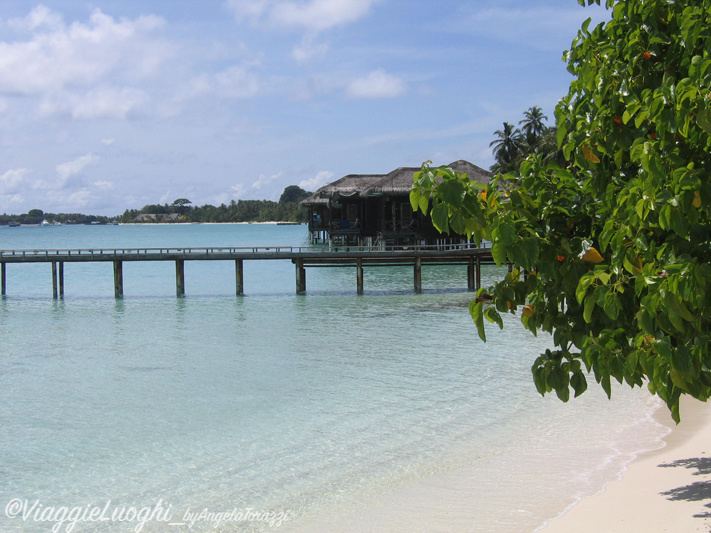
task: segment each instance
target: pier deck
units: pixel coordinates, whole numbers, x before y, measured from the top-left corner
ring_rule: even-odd
[[[58,298],[64,295],[64,263],[89,262],[112,262],[114,267],[114,279],[115,297],[123,297],[123,261],[174,261],[176,266],[176,294],[182,297],[185,293],[184,261],[199,261],[230,260],[235,261],[236,295],[244,294],[243,262],[250,260],[290,260],[296,266],[296,293],[306,292],[305,267],[355,267],[357,272],[357,293],[363,294],[363,266],[379,266],[412,265],[414,269],[414,290],[421,293],[421,267],[426,264],[466,265],[468,269],[468,289],[474,290],[480,287],[480,268],[482,264],[493,264],[490,249],[467,244],[452,245],[414,246],[380,248],[347,246],[329,248],[280,246],[260,247],[207,247],[79,249],[0,250],[0,293],[6,296],[6,265],[12,263],[52,263],[53,297]]]

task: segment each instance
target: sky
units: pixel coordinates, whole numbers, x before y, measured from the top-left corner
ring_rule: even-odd
[[[286,186],[297,185],[310,191],[350,173],[383,174],[402,166],[419,166],[428,159],[441,166],[463,158],[486,169],[494,162],[489,144],[504,121],[518,123],[527,108],[540,105],[553,124],[553,109],[572,79],[561,59],[584,20],[605,21],[610,14],[598,6],[582,7],[572,0],[215,0],[0,0],[0,212],[19,214],[35,208],[50,212],[78,212],[111,216],[149,204],[165,204],[184,197],[195,205],[228,203],[242,199],[278,199]]]

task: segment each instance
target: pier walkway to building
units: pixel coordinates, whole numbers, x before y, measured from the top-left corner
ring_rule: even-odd
[[[306,292],[306,267],[355,267],[357,293],[362,295],[364,287],[364,268],[372,266],[396,266],[409,265],[413,266],[414,292],[422,292],[422,280],[421,273],[423,265],[462,265],[467,267],[467,282],[469,290],[477,290],[481,284],[481,264],[494,264],[490,250],[467,243],[425,246],[373,247],[340,246],[334,247],[293,247],[289,246],[245,247],[86,249],[4,250],[0,250],[0,289],[2,297],[6,295],[7,283],[7,265],[26,263],[51,263],[53,298],[64,297],[64,263],[81,262],[113,262],[115,298],[123,297],[123,263],[129,261],[174,261],[176,274],[176,295],[185,296],[185,261],[227,260],[235,262],[236,295],[244,295],[244,261],[255,260],[290,260],[295,265],[296,293],[301,294]]]

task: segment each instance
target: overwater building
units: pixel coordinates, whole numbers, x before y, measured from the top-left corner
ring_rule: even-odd
[[[354,174],[348,175],[322,187],[301,203],[310,209],[309,228],[311,241],[364,246],[421,244],[425,245],[459,243],[463,236],[440,234],[434,227],[430,218],[419,211],[413,212],[409,199],[415,172],[419,171],[420,167],[401,167],[387,174],[366,175]],[[461,174],[466,174],[469,179],[486,185],[492,177],[491,173],[467,161],[459,160],[446,166]]]

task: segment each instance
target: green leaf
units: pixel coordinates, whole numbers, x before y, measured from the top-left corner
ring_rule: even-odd
[[[465,220],[461,212],[457,211],[450,218],[450,227],[452,231],[458,234],[463,235],[467,233],[467,228]]]
[[[668,337],[659,340],[655,343],[654,348],[658,354],[666,359],[671,359],[671,347],[670,342]]]
[[[536,238],[531,237],[518,240],[515,245],[511,250],[515,261],[525,269],[530,270],[534,268],[539,258],[539,246]]]
[[[626,368],[629,373],[634,373],[637,368],[639,360],[639,353],[637,350],[633,350],[628,354],[626,362]]]
[[[448,180],[441,183],[437,189],[440,198],[446,203],[451,205],[456,208],[461,208],[466,192],[463,183],[457,180]]]
[[[604,300],[604,304],[603,308],[606,314],[613,320],[617,319],[622,306],[621,305],[618,294],[616,292],[610,291],[605,295]]]
[[[592,282],[595,278],[593,273],[589,272],[584,275],[580,280],[576,289],[576,299],[578,304],[582,305],[584,299],[587,293],[587,291]]]
[[[635,253],[633,249],[628,249],[625,253],[623,261],[623,266],[631,275],[636,276],[642,273],[641,262]]]
[[[470,314],[477,328],[478,334],[482,341],[486,342],[485,328],[484,323],[483,302],[476,302],[476,300],[470,304]]]
[[[486,309],[484,314],[485,318],[491,323],[496,323],[500,329],[503,329],[503,322],[501,317],[495,307],[491,306]]]
[[[502,243],[496,242],[498,243],[493,244],[491,249],[491,253],[494,260],[497,266],[502,266],[507,260],[507,256],[506,247]]]
[[[596,304],[596,300],[594,295],[590,295],[585,298],[585,300],[583,317],[586,323],[590,323],[592,319],[592,313]]]
[[[448,216],[448,211],[446,205],[439,203],[434,206],[431,215],[433,224],[437,230],[441,233],[449,233]]]
[[[697,114],[696,118],[697,120],[697,124],[709,135],[711,135],[711,113],[706,109],[701,109]]]
[[[555,389],[556,394],[560,400],[564,402],[568,402],[569,401],[570,393],[569,386],[565,385]]]
[[[505,222],[500,224],[498,228],[499,232],[499,236],[505,245],[510,246],[514,244],[516,237],[514,225],[508,222]]]
[[[604,374],[606,375],[603,375],[600,383],[608,398],[609,400],[611,397],[611,390],[610,375],[608,374]]]
[[[692,366],[692,355],[690,351],[684,346],[680,346],[672,351],[672,356],[671,358],[673,367],[677,370],[682,374],[689,374]]]
[[[417,211],[419,206],[420,190],[419,186],[418,188],[413,188],[410,192],[409,197],[411,206],[413,211]]]
[[[427,216],[429,205],[429,200],[427,196],[423,195],[422,194],[419,198],[418,203],[419,208],[425,216],[426,214]]]
[[[585,377],[581,370],[573,374],[571,378],[570,383],[574,390],[576,398],[582,394],[587,390],[587,382]]]

